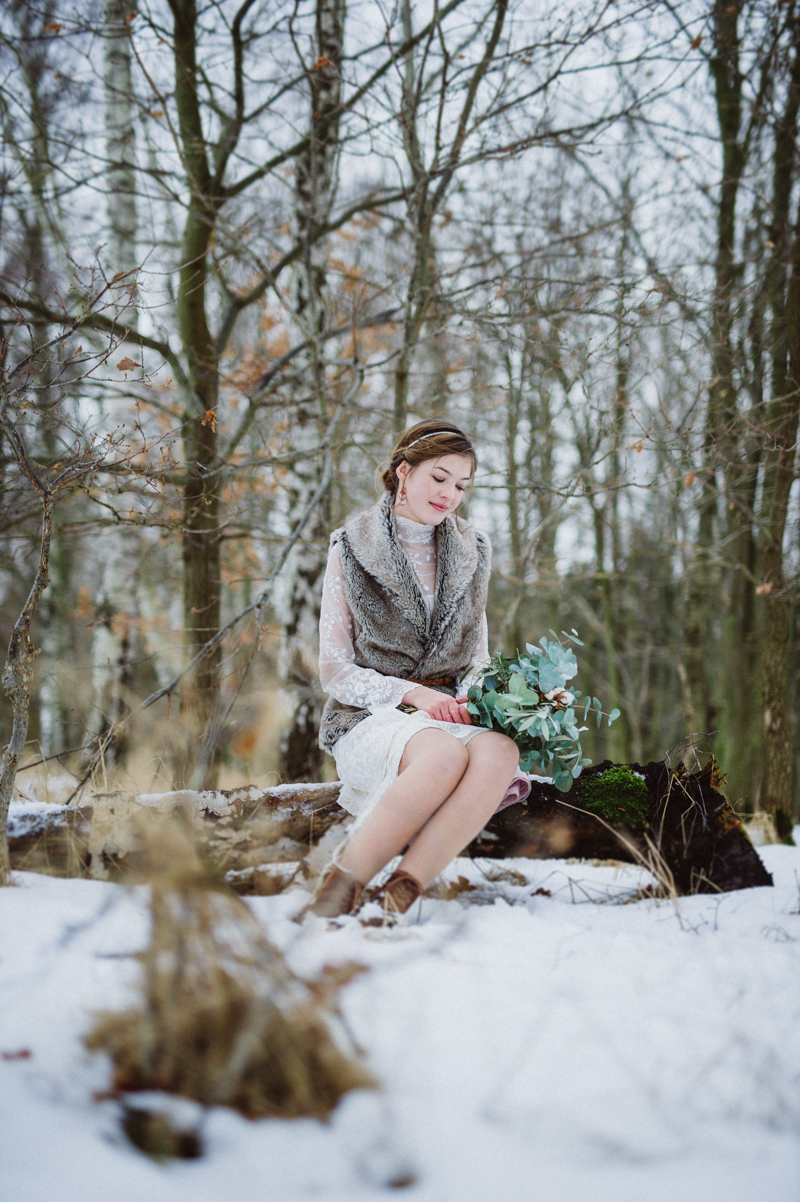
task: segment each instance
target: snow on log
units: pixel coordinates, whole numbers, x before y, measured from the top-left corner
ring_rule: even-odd
[[[688,772],[681,764],[670,770],[662,763],[615,765],[608,761],[586,770],[566,794],[549,784],[534,780],[528,802],[511,806],[493,818],[464,852],[475,857],[573,858],[626,860],[646,864],[666,890],[678,894],[732,890],[773,884],[739,818],[720,791],[722,779],[712,759],[699,773]],[[94,794],[92,806],[70,807],[33,803],[12,803],[7,827],[13,868],[113,880],[135,869],[137,848],[134,817],[145,812],[190,816],[208,855],[239,891],[270,892],[285,873],[278,865],[302,862],[329,829],[349,817],[338,804],[339,782],[280,785],[268,788],[252,786],[205,792],[183,791],[133,796],[122,792]]]
[[[8,831],[12,868],[65,876],[89,875],[97,879],[114,879],[134,867],[137,844],[134,818],[148,812],[164,815],[177,814],[191,817],[208,852],[222,870],[242,873],[269,861],[299,861],[332,825],[348,818],[336,801],[341,785],[334,783],[287,784],[266,788],[246,786],[235,789],[200,792],[187,790],[134,796],[121,791],[93,793],[92,804],[76,807],[33,802],[12,802],[9,810]]]

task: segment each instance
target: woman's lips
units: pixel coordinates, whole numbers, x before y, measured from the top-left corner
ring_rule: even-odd
[[[439,505],[430,501],[430,505],[435,509],[440,512],[446,512],[448,507],[445,505]]]

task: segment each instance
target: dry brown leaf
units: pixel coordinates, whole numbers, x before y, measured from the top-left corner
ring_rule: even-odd
[[[212,429],[212,432],[216,432],[216,422],[217,424],[216,414],[214,409],[207,409],[205,416],[201,423],[202,426],[210,425]]]
[[[125,357],[117,363],[117,370],[125,372],[136,370],[139,366],[136,362],[129,358]]]
[[[62,28],[62,24],[56,21],[52,21],[44,24],[44,32],[47,33],[59,34]]]

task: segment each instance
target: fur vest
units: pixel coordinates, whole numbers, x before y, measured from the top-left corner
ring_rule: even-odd
[[[434,604],[430,617],[416,572],[398,540],[393,509],[394,497],[387,492],[375,506],[355,515],[331,535],[331,545],[339,544],[343,568],[344,592],[352,614],[355,664],[388,676],[424,681],[432,678],[457,677],[466,672],[479,639],[481,619],[486,605],[491,563],[491,548],[488,537],[452,514],[436,528],[437,571]],[[369,716],[370,711],[346,705],[330,697],[324,707],[320,729],[320,746],[328,750],[360,721]],[[455,690],[443,685],[431,685],[453,696]]]

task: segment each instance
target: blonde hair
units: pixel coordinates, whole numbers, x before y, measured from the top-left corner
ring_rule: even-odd
[[[465,455],[471,457],[473,477],[477,466],[477,457],[469,438],[453,423],[441,418],[420,422],[403,432],[396,441],[389,465],[381,476],[385,490],[394,495],[399,487],[397,469],[401,463],[406,462],[413,467],[423,462],[450,454]]]

